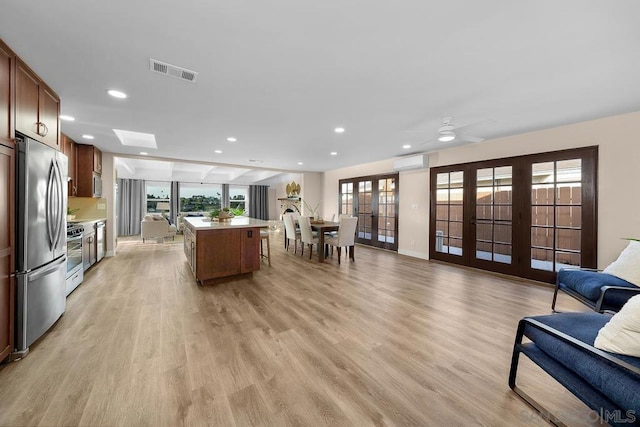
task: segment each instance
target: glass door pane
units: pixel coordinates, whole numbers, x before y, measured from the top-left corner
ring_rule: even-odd
[[[555,272],[562,268],[581,265],[582,209],[582,158],[565,160],[533,163],[531,169],[531,247],[530,264],[532,269]]]
[[[354,191],[352,182],[345,183],[341,183],[340,188],[340,207],[339,214],[354,215],[353,202],[353,193]]]
[[[372,180],[367,180],[358,182],[358,210],[357,208],[358,215],[357,238],[368,241],[372,241],[372,218],[373,214],[372,199]]]
[[[463,256],[463,234],[464,178],[464,171],[451,171],[436,174],[436,201],[435,205],[436,209],[435,234],[435,251],[456,256]]]
[[[513,173],[512,166],[494,167],[476,169],[476,185],[475,216],[474,221],[476,226],[475,249],[475,259],[506,264],[512,264],[512,245]]]
[[[378,228],[377,232],[378,238],[378,242],[385,243],[396,244],[396,238],[396,182],[395,178],[378,179]]]

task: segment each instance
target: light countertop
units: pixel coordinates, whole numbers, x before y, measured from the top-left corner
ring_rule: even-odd
[[[106,216],[105,218],[77,218],[73,220],[69,221],[66,221],[69,223],[78,224],[95,223],[101,221],[107,221],[107,220]]]
[[[197,230],[225,229],[242,228],[256,228],[254,227],[264,228],[268,227],[270,223],[267,221],[243,216],[239,216],[231,219],[232,220],[216,221],[205,221],[205,217],[184,217],[184,221],[188,223]]]

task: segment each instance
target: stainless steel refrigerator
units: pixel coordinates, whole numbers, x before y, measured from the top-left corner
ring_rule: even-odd
[[[17,134],[18,150],[16,174],[16,220],[17,224],[16,235],[16,348],[14,358],[26,355],[30,346],[51,327],[64,312],[66,307],[65,287],[66,283],[66,220],[68,159],[65,155],[44,144]]]

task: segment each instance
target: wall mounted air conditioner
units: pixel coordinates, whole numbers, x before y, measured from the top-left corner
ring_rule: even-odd
[[[394,160],[394,171],[403,171],[407,170],[427,168],[428,166],[428,154],[423,154],[419,155],[415,155],[401,158]]]

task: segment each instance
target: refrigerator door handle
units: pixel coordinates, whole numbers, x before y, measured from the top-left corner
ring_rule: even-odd
[[[34,272],[29,273],[29,280],[34,281],[42,277],[59,268],[61,264],[66,263],[67,260],[64,256],[59,258],[53,262],[41,268]]]
[[[62,193],[62,182],[59,164],[58,164],[57,160],[54,160],[54,175],[55,187],[51,190],[54,194],[54,199],[55,203],[53,206],[54,210],[53,214],[54,226],[54,249],[59,245],[62,233],[62,222],[63,218],[62,211],[63,206]]]
[[[52,193],[54,182],[54,164],[52,160],[49,170],[49,174],[47,184],[46,199],[46,222],[49,245],[52,251],[54,247],[54,227],[52,215],[53,207],[52,208],[53,197]]]

